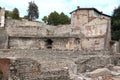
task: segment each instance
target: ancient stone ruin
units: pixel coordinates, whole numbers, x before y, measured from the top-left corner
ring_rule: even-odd
[[[120,57],[119,48],[120,43],[118,42],[111,41],[111,21],[110,16],[103,13],[94,8],[82,8],[78,7],[77,9],[71,12],[71,24],[69,25],[61,25],[57,26],[47,25],[43,23],[35,21],[21,20],[5,19],[5,9],[1,9],[0,12],[0,71],[2,72],[3,80],[119,80],[120,78]]]

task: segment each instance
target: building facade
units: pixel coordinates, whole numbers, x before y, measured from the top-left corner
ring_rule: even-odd
[[[106,15],[94,8],[82,8],[78,7],[77,9],[72,12],[71,13],[71,24],[73,28],[77,28],[78,33],[79,31],[80,30],[83,36],[82,38],[81,36],[81,47],[84,49],[103,49],[108,48],[106,49],[110,48],[111,34],[111,29],[110,31],[111,25],[111,20],[110,16]]]
[[[110,16],[106,15],[94,8],[79,8],[71,12],[71,24],[69,25],[61,25],[57,26],[47,25],[46,24],[34,21],[18,20],[16,20],[8,19],[4,20],[3,12],[5,15],[5,10],[0,12],[1,16],[1,28],[5,22],[4,28],[3,28],[0,36],[1,38],[1,42],[0,42],[2,45],[0,48],[19,49],[47,49],[66,50],[81,50],[90,49],[94,50],[109,49],[110,47],[111,33],[110,26],[111,21]]]

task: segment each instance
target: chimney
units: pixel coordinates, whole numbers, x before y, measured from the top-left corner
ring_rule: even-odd
[[[77,9],[80,9],[80,6],[77,6]]]

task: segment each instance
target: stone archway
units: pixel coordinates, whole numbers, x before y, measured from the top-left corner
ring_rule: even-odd
[[[2,72],[3,76],[2,75],[2,80],[8,80],[8,77],[10,69],[10,59],[0,59],[0,71]]]

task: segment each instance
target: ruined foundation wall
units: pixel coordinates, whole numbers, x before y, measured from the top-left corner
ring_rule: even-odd
[[[26,37],[9,37],[8,46],[9,49],[45,49],[45,39],[36,38]]]
[[[109,26],[106,19],[94,18],[96,19],[93,19],[89,22],[84,24],[81,28],[78,29],[78,33],[76,35],[76,31],[72,31],[72,27],[69,25],[54,26],[48,25],[38,22],[27,21],[21,20],[22,21],[16,20],[6,20],[6,25],[5,29],[8,35],[8,37],[16,37],[16,38],[17,39],[14,39],[8,40],[8,46],[11,48],[15,48],[15,47],[19,49],[45,49],[45,39],[42,38],[54,39],[53,40],[52,49],[59,49],[63,50],[70,49],[68,50],[77,49],[79,50],[84,49],[92,49],[99,50],[104,49],[110,47],[109,43],[110,39],[111,41],[109,32],[110,32]],[[79,38],[80,40],[78,42],[74,40],[70,39],[66,39],[67,38],[75,38],[73,39]],[[79,14],[80,15],[88,12],[84,11],[81,13],[76,13],[80,18]],[[90,44],[88,45],[86,47],[86,44]],[[20,38],[17,38],[17,37],[21,37]],[[23,39],[24,37],[26,39]],[[86,15],[88,15],[87,13]],[[63,39],[64,37],[65,39]],[[92,15],[92,12],[91,13]],[[34,38],[36,39],[33,39]],[[39,44],[36,44],[37,43]]]
[[[31,79],[35,78],[37,80],[36,78],[41,79],[41,78],[44,79],[44,78],[50,80],[56,78],[58,80],[62,78],[64,78],[61,80],[69,80],[69,75],[75,74],[88,71],[92,71],[98,68],[102,68],[110,64],[116,65],[120,65],[120,59],[119,61],[120,55],[119,53],[114,54],[109,51],[105,50],[92,51],[86,50],[88,51],[68,51],[44,50],[22,50],[18,49],[14,50],[13,49],[9,50],[9,49],[7,50],[0,50],[0,58],[5,58],[12,59],[16,60],[14,59],[25,58],[20,60],[22,61],[20,63],[18,59],[18,61],[19,67],[26,67],[26,65],[32,66],[31,61],[24,62],[24,59],[30,59],[35,60],[38,64],[42,65],[40,67],[40,71],[38,71],[37,75],[32,74],[32,73],[29,72],[27,73],[22,72],[22,74],[18,74],[25,79],[30,79],[31,76],[29,75],[33,75]],[[28,70],[29,71],[33,70],[33,72],[35,67],[35,70],[38,70],[38,67],[37,69],[35,65],[34,67],[25,68],[21,70],[20,69],[22,68],[17,68],[19,69],[17,70],[24,71]],[[53,75],[52,77],[49,75]],[[67,69],[68,71],[66,71]],[[69,73],[67,72],[69,71]],[[36,72],[34,73],[36,74]],[[35,64],[36,66],[36,63]],[[24,70],[25,69],[27,70]],[[55,75],[56,74],[58,75]]]
[[[8,42],[8,48],[11,49],[47,49],[48,46],[52,47],[51,48],[51,49],[58,50],[80,50],[81,48],[80,41],[78,38],[77,40],[73,38],[43,38],[35,37],[37,38],[31,37],[9,37]],[[48,45],[48,43],[47,45],[48,42],[46,41],[50,39],[52,42],[52,43]]]
[[[96,58],[98,57],[103,60],[105,59],[104,58],[108,59],[106,58],[110,58],[114,56],[110,54],[112,53],[109,51],[103,51],[105,50],[101,51],[64,51],[48,50],[22,50],[16,49],[18,50],[0,50],[0,57],[3,58],[7,58],[11,57],[18,58],[30,58],[35,60],[39,62],[40,63],[49,62],[53,62],[53,63],[57,61],[62,62],[62,61],[67,63],[70,62],[78,61],[80,58],[81,60],[80,64],[81,62],[82,64],[82,60],[86,60],[87,59],[89,63],[90,60],[88,59],[94,58],[98,59]],[[101,63],[97,62],[97,60],[93,63],[91,63],[91,67],[94,63],[96,66],[101,65],[101,64],[103,61]],[[108,60],[105,60],[105,62],[106,61]]]
[[[47,70],[49,71],[44,70],[41,68],[41,64],[34,60],[29,58],[19,58],[12,60],[11,58],[10,74],[9,72],[10,76],[9,79],[11,80],[15,80],[13,79],[18,80],[70,80],[69,74],[67,69],[53,70]]]

